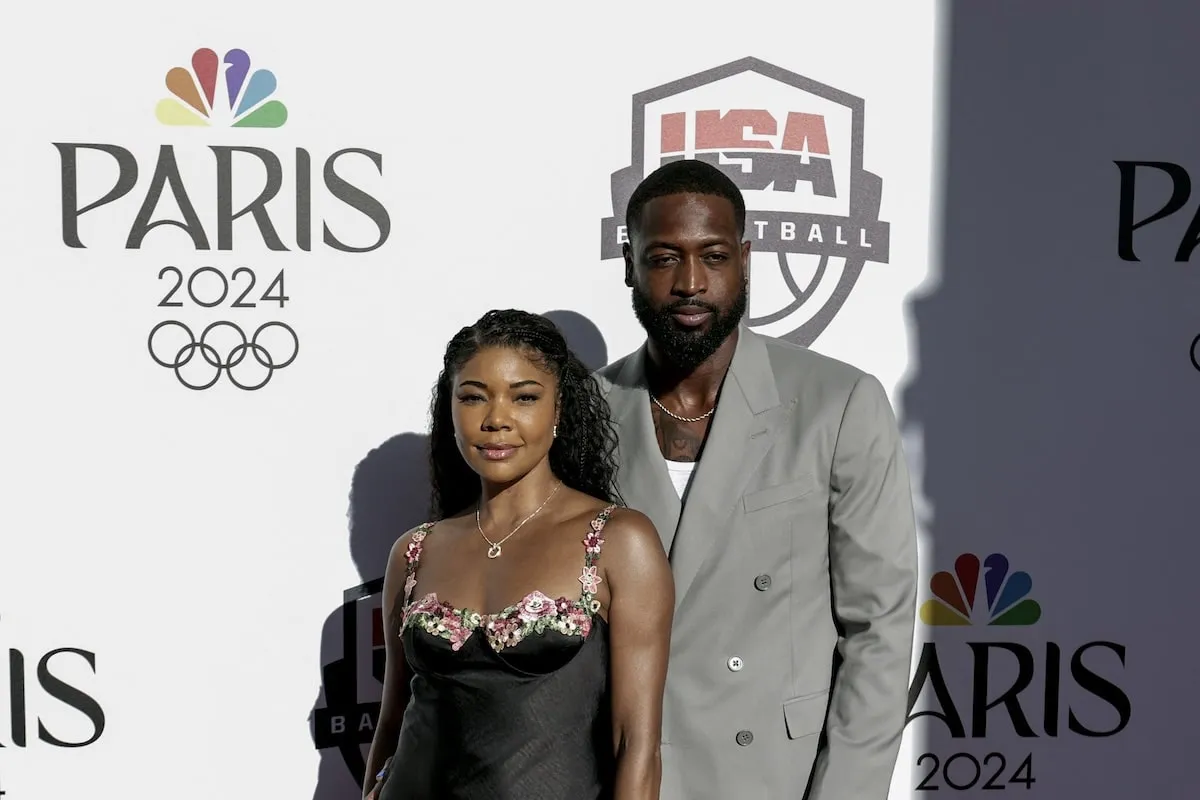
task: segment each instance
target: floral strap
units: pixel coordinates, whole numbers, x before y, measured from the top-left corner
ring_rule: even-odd
[[[403,606],[407,606],[410,601],[412,592],[416,585],[416,570],[421,555],[423,542],[434,523],[428,522],[419,526],[413,533],[405,553],[406,565],[406,578],[404,586]]]
[[[597,610],[594,597],[602,580],[598,574],[596,563],[604,543],[603,532],[604,527],[616,506],[612,505],[601,511],[590,523],[590,529],[584,539],[585,551],[585,564],[579,580],[583,588],[580,602],[583,607],[593,612]]]

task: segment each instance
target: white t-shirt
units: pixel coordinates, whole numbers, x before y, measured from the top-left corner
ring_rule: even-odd
[[[692,479],[697,462],[685,462],[669,460],[664,459],[673,485],[682,502]]]

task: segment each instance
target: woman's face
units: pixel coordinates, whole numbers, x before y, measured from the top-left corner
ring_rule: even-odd
[[[506,348],[488,348],[480,351],[457,372],[453,383],[452,417],[458,447],[468,465],[484,480],[496,483],[508,483],[523,477],[546,459],[554,439],[554,429],[557,419],[557,380],[531,360],[521,350]]]

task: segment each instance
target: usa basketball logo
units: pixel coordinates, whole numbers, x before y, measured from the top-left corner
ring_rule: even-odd
[[[867,261],[888,264],[889,224],[879,219],[883,180],[863,168],[864,100],[754,58],[746,58],[634,95],[630,166],[611,175],[613,216],[601,220],[601,259],[621,259],[621,247],[627,240],[624,213],[636,184],[663,164],[685,158],[703,160],[723,170],[741,190],[747,205],[746,238],[752,242],[750,305],[746,323],[760,332],[807,346],[815,341],[846,302]]]

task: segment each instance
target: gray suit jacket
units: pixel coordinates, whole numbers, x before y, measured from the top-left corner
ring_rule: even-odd
[[[848,365],[743,327],[703,453],[681,506],[656,443],[644,375],[645,347],[597,372],[619,432],[619,486],[626,504],[645,513],[656,525],[669,554],[676,583],[676,609],[663,718],[663,800],[743,799],[886,800],[905,721],[917,583],[916,533],[907,469],[894,416],[879,380]]]

